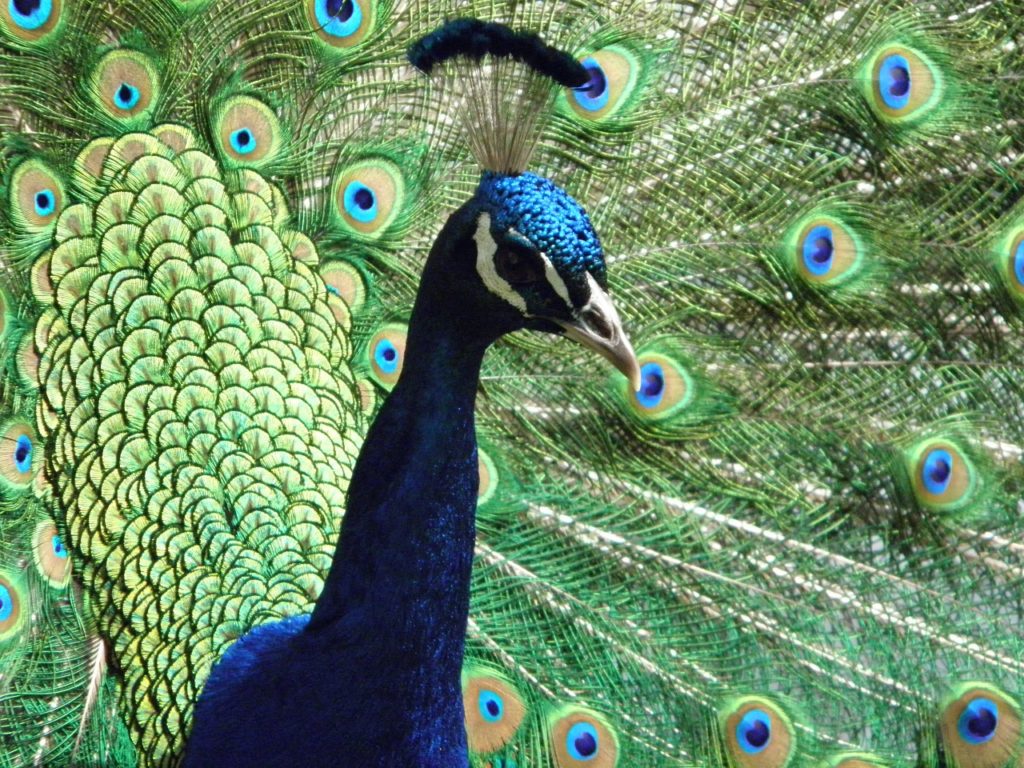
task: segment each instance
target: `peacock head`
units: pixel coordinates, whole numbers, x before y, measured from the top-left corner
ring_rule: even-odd
[[[409,61],[426,75],[443,65],[447,84],[461,93],[459,115],[470,150],[484,172],[475,194],[449,221],[439,240],[440,252],[465,261],[448,264],[444,271],[445,289],[459,293],[460,307],[493,336],[522,328],[563,334],[606,356],[639,390],[641,370],[607,290],[606,269],[600,242],[583,207],[552,181],[525,170],[542,133],[543,119],[552,101],[553,87],[588,88],[592,74],[569,53],[548,45],[532,32],[517,32],[500,23],[464,18],[447,22],[409,47]],[[458,281],[469,273],[474,281],[459,288]]]
[[[640,374],[635,354],[607,290],[606,268],[600,241],[583,207],[566,192],[550,180],[529,172],[510,174],[485,172],[469,206],[475,213],[472,236],[475,254],[475,274],[491,299],[507,313],[515,312],[520,327],[565,335],[605,356],[636,385]]]

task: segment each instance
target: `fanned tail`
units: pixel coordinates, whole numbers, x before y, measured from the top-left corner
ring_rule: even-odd
[[[737,768],[922,766],[1008,768],[1021,762],[1024,388],[1019,374],[1024,303],[1024,204],[1021,192],[1024,19],[1020,2],[496,2],[128,2],[117,5],[56,0],[0,7],[0,249],[2,253],[0,563],[0,764],[171,765],[180,757],[194,703],[211,666],[235,638],[257,624],[309,611],[331,561],[352,462],[377,405],[400,375],[408,315],[423,260],[442,220],[478,180],[455,110],[404,63],[405,47],[449,18],[473,16],[536,32],[583,63],[587,85],[557,91],[530,168],[562,183],[590,212],[609,258],[609,282],[639,355],[644,383],[639,393],[572,343],[522,334],[489,351],[478,401],[481,477],[475,578],[464,681],[467,731],[477,767],[727,765]]]

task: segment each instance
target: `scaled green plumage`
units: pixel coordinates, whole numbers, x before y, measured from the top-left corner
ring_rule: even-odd
[[[1024,5],[1018,2],[795,2],[370,2],[349,26],[313,0],[12,2],[0,7],[0,319],[0,668],[0,765],[174,765],[187,737],[190,712],[211,666],[235,638],[260,622],[308,612],[331,562],[351,467],[375,409],[400,373],[405,330],[420,268],[444,215],[471,190],[477,175],[451,112],[460,109],[402,63],[407,44],[448,17],[471,14],[532,30],[603,69],[607,91],[557,93],[532,165],[585,203],[609,256],[609,283],[647,373],[640,396],[570,343],[522,334],[488,353],[477,404],[483,478],[464,690],[474,764],[494,768],[620,766],[1016,768],[1024,763],[1020,702],[1024,694],[1024,454],[1022,168]],[[739,742],[763,717],[772,730],[771,748],[750,752]],[[602,748],[593,759],[576,759],[571,744],[590,728]],[[967,744],[962,734],[984,728],[990,704],[998,724],[991,739]],[[901,103],[900,61],[910,69],[911,93]],[[29,6],[52,14],[19,20]]]

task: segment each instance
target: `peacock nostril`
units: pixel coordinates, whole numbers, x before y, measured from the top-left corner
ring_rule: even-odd
[[[592,309],[587,309],[582,313],[581,317],[588,327],[595,331],[604,339],[611,339],[614,335],[614,329],[605,316],[598,312]]]

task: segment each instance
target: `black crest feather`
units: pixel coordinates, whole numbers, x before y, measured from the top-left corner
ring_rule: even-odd
[[[448,22],[421,38],[408,48],[408,60],[418,69],[429,75],[436,65],[457,57],[463,57],[478,60],[487,55],[521,61],[537,72],[568,88],[577,88],[587,84],[589,77],[587,70],[570,54],[547,44],[536,34],[528,32],[517,32],[503,24],[471,18],[460,18]]]

